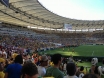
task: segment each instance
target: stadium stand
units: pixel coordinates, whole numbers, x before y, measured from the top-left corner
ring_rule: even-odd
[[[102,20],[94,21],[90,21],[84,20],[86,21],[66,18],[59,16],[49,11],[37,0],[10,0],[9,2],[9,6],[7,7],[0,3],[0,51],[0,78],[8,78],[9,75],[6,74],[8,74],[15,75],[10,73],[12,72],[14,73],[16,72],[10,71],[11,69],[18,70],[18,68],[14,68],[15,65],[20,66],[19,74],[19,78],[20,78],[20,73],[22,69],[22,77],[25,78],[42,78],[43,75],[38,76],[38,72],[43,74],[43,71],[39,72],[39,70],[44,70],[44,77],[47,72],[46,68],[47,69],[51,67],[59,72],[54,73],[55,71],[51,73],[55,74],[54,78],[61,78],[65,76],[65,78],[69,77],[70,76],[75,76],[75,78],[79,77],[76,77],[76,71],[80,70],[80,72],[86,72],[84,77],[86,78],[86,74],[92,76],[90,71],[88,70],[93,67],[93,74],[97,75],[100,78],[104,78],[104,71],[103,62],[101,66],[96,67],[92,65],[91,67],[83,67],[82,65],[83,70],[80,69],[82,68],[78,66],[73,63],[70,63],[69,58],[70,57],[64,57],[64,58],[59,55],[59,57],[54,58],[53,62],[52,59],[52,55],[46,54],[44,52],[44,51],[56,49],[62,48],[64,50],[65,47],[75,47],[82,45],[104,45],[104,21]],[[65,30],[64,28],[64,24],[69,24],[69,22],[72,26],[72,30],[74,30],[75,31]],[[22,56],[23,64],[21,63],[23,65],[18,64],[15,59],[18,57],[16,56]],[[82,59],[78,59],[74,60],[74,59],[71,55],[73,62],[82,62]],[[44,61],[45,58],[41,58],[45,55],[46,57],[47,55],[47,60]],[[52,75],[48,75],[49,77],[47,78],[53,78]],[[40,53],[38,52],[43,52],[44,54],[44,55],[38,54]],[[57,62],[56,66],[54,62],[55,61],[57,61]],[[83,78],[80,74],[79,78]],[[86,60],[89,60],[86,56]],[[69,66],[70,70],[67,70]],[[72,49],[74,53],[74,48]],[[57,75],[61,74],[59,77]],[[88,30],[89,31],[84,31],[84,30]],[[36,66],[40,66],[39,68]],[[44,62],[41,61],[43,60]],[[69,65],[72,64],[71,66]],[[73,68],[70,67],[72,66]],[[52,71],[47,71],[50,72]],[[68,73],[65,72],[67,71]],[[73,75],[72,73],[73,70]]]

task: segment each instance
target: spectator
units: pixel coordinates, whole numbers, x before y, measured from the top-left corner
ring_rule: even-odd
[[[27,63],[23,65],[22,72],[22,78],[38,78],[38,71],[36,65],[33,63]]]
[[[94,72],[97,62],[98,64],[98,59],[96,58],[92,58],[91,62],[92,64],[92,65],[89,71],[91,74],[94,74]]]
[[[71,54],[68,60],[68,63],[73,62],[74,62],[73,57]]]
[[[98,77],[94,74],[87,74],[82,77],[84,78],[96,78]]]
[[[98,70],[99,74],[102,78],[104,78],[104,66],[99,66],[97,70]],[[96,68],[97,68],[97,67],[96,66]],[[95,70],[96,72],[96,69]]]
[[[22,66],[21,65],[23,62],[22,56],[21,55],[17,55],[15,59],[13,64],[11,64],[7,67],[5,73],[6,71],[5,76],[4,78],[20,78],[21,76],[21,72]]]
[[[5,62],[4,71],[4,73],[9,64],[7,59]]]
[[[64,76],[64,78],[79,78],[75,75],[76,73],[76,65],[72,62],[71,62],[67,64],[66,68],[67,72],[67,76]]]
[[[99,66],[95,66],[94,74],[99,78],[101,78],[100,75],[100,73],[98,69]]]
[[[0,63],[0,78],[4,78],[5,73],[4,75],[3,71],[3,63]]]
[[[5,59],[2,57],[0,57],[0,62],[5,63]]]
[[[48,77],[61,78],[65,77],[64,76],[64,74],[59,70],[59,66],[60,66],[62,62],[62,58],[61,54],[54,54],[52,57],[52,61],[54,64],[54,66],[47,68],[46,73],[46,75],[44,76]]]
[[[5,58],[7,58],[7,54],[5,50],[4,49],[2,50],[3,54],[3,58],[7,59]]]
[[[67,62],[65,60],[65,63],[63,65],[63,71],[66,72],[66,68]]]
[[[84,67],[82,66],[81,65],[80,70],[79,78],[82,78],[84,76],[85,72],[84,71]]]
[[[39,76],[43,77],[46,73],[45,65],[46,67],[48,64],[48,57],[46,55],[42,55],[41,58],[40,62],[40,66],[38,66],[38,68]]]
[[[104,60],[103,58],[102,63],[104,66]]]

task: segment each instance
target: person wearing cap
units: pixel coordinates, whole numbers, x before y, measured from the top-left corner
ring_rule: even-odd
[[[46,55],[42,55],[41,58],[40,62],[40,66],[38,66],[38,70],[39,74],[38,72],[39,76],[43,77],[46,73],[45,65],[46,67],[48,64],[48,57]]]

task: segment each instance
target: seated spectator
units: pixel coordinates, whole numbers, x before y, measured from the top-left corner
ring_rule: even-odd
[[[38,78],[38,71],[36,65],[33,63],[27,63],[23,65],[22,72],[22,78]]]
[[[98,77],[94,74],[87,74],[82,77],[84,78],[96,78]]]
[[[67,76],[64,76],[64,78],[79,78],[75,75],[76,73],[76,65],[72,62],[71,62],[67,64],[66,68],[67,72]]]
[[[15,59],[13,64],[8,65],[8,68],[7,66],[5,73],[6,71],[5,76],[4,78],[20,78],[21,76],[21,72],[22,66],[21,65],[23,62],[22,56],[21,55],[17,55]]]
[[[5,73],[4,75],[3,71],[3,63],[0,63],[0,78],[4,78]]]
[[[64,76],[64,74],[59,70],[59,66],[60,66],[62,62],[62,58],[61,54],[54,54],[52,57],[52,61],[54,64],[54,66],[47,68],[46,73],[46,75],[44,76],[48,77],[61,78],[65,77]]]
[[[41,58],[40,62],[40,66],[38,66],[38,68],[39,76],[43,77],[46,73],[45,65],[46,67],[48,64],[48,57],[46,55],[42,55]]]

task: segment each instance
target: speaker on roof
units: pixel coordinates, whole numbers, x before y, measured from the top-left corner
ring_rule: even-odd
[[[1,3],[7,7],[9,7],[9,0],[0,0]]]

